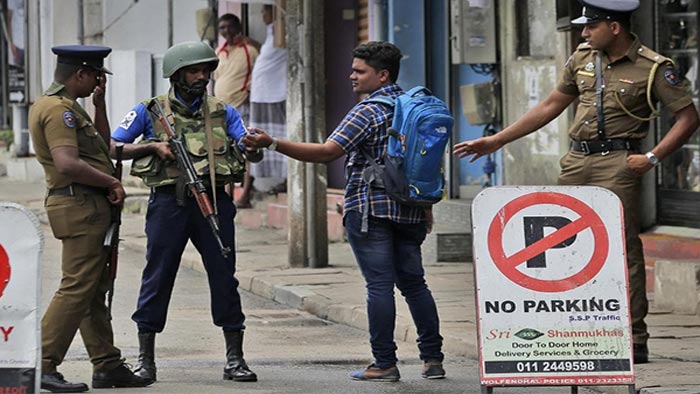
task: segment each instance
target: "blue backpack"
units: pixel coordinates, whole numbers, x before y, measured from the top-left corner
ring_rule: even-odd
[[[454,120],[445,103],[436,97],[425,87],[418,86],[402,94],[394,100],[388,97],[375,97],[365,100],[395,107],[392,126],[388,129],[389,139],[386,153],[383,159],[384,163],[381,167],[363,147],[361,151],[371,165],[363,174],[364,180],[369,183],[370,187],[383,188],[389,197],[405,205],[420,206],[429,206],[442,200],[445,185],[443,159],[444,151],[452,131]]]

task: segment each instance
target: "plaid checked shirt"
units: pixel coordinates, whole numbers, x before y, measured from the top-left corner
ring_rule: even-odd
[[[361,146],[376,159],[379,164],[383,164],[382,158],[387,148],[388,138],[387,130],[393,118],[393,107],[377,103],[368,103],[367,99],[379,96],[387,96],[395,98],[404,92],[397,84],[391,84],[378,89],[353,107],[333,132],[328,139],[341,147],[347,154],[345,165],[346,184],[345,188],[344,213],[352,210],[363,212],[366,203],[370,203],[369,215],[379,218],[384,218],[401,223],[417,223],[425,220],[423,208],[403,205],[394,201],[387,196],[384,191],[373,188],[368,191],[368,184],[362,180],[362,171],[369,165],[360,150]]]

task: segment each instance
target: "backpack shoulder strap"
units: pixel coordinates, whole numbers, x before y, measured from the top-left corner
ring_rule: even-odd
[[[413,97],[421,95],[432,95],[432,93],[428,88],[421,86],[416,86],[405,93],[410,97]]]
[[[371,201],[371,190],[374,184],[375,188],[384,189],[384,183],[382,178],[383,168],[375,160],[364,146],[360,146],[359,149],[362,154],[371,167],[365,169],[362,173],[362,179],[366,182],[368,187],[367,194],[367,199],[364,204],[362,212],[361,233],[368,233],[368,220]]]
[[[387,96],[379,96],[375,97],[362,100],[366,103],[374,103],[385,104],[390,106],[394,106],[395,102],[394,99],[391,98]]]

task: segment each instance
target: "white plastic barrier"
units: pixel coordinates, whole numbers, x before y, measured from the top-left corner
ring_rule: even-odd
[[[8,202],[0,202],[0,392],[22,394],[39,392],[40,376],[40,318],[39,314],[40,280],[39,263],[42,255],[44,240],[39,221],[31,211],[20,205]]]

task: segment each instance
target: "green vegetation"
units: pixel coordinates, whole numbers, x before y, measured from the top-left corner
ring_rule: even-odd
[[[10,129],[0,129],[0,148],[3,147],[7,150],[9,150],[10,145],[12,144],[14,140],[13,131]]]

